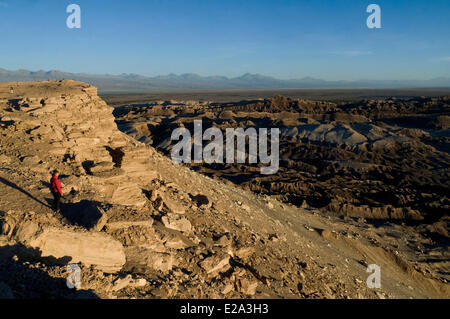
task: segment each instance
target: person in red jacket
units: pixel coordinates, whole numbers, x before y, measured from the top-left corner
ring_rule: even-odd
[[[56,170],[52,172],[52,177],[50,181],[50,188],[54,198],[54,211],[57,213],[61,212],[60,211],[60,203],[62,194],[62,190],[60,181],[58,179],[59,172]]]

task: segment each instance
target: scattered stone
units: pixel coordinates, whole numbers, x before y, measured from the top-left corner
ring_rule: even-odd
[[[227,247],[231,245],[232,244],[232,240],[230,236],[226,234],[222,236],[215,242],[216,247],[217,246],[222,247]]]
[[[153,269],[163,272],[167,272],[171,270],[172,270],[173,267],[175,262],[174,256],[170,254],[166,253],[160,253],[154,252],[156,253],[150,253],[146,256],[142,256],[147,265]]]
[[[224,295],[226,295],[232,292],[234,287],[233,286],[232,284],[228,284],[223,288],[222,293]]]
[[[143,278],[134,280],[131,275],[128,275],[124,278],[118,278],[113,284],[112,290],[114,291],[118,291],[128,287],[139,288],[145,287],[147,285],[147,281]]]
[[[172,214],[168,214],[168,215],[162,217],[161,220],[165,227],[169,228],[170,229],[176,230],[187,233],[191,232],[192,228],[192,226],[190,222],[187,218],[179,216],[179,215]]]
[[[115,222],[107,223],[106,225],[106,229],[107,227],[108,231],[113,231],[119,229],[124,229],[136,226],[143,227],[152,227],[154,223],[154,219],[149,219],[151,220],[139,221],[127,221]]]
[[[258,288],[258,283],[255,281],[251,281],[245,278],[241,278],[237,280],[235,286],[236,290],[241,293],[248,296],[254,296],[256,292],[257,286]]]
[[[155,226],[155,229],[161,237],[161,241],[163,242],[165,247],[171,249],[180,250],[185,249],[189,247],[195,246],[195,243],[188,238],[179,231],[160,226]]]
[[[170,213],[181,215],[185,214],[185,210],[183,206],[180,204],[170,199],[166,196],[164,196],[163,199],[164,206],[168,209]]]
[[[172,253],[165,251],[156,251],[150,247],[149,248],[142,246],[131,246],[125,248],[126,254],[127,263],[124,267],[124,271],[130,272],[134,272],[143,273],[153,270],[158,271],[163,273],[167,273],[172,270],[174,266],[178,263],[175,257]]]
[[[252,247],[244,247],[239,249],[233,254],[237,257],[243,260],[247,259],[252,256],[255,252],[255,249]]]
[[[119,278],[114,281],[112,289],[114,291],[118,291],[130,285],[132,281],[132,276],[130,275],[128,275],[124,278]]]
[[[228,255],[221,254],[219,255],[214,255],[210,257],[207,258],[201,262],[200,261],[200,266],[206,271],[209,276],[214,277],[220,273],[226,272],[227,271],[231,268],[230,261],[230,256]]]

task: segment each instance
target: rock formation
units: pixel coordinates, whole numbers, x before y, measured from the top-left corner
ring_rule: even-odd
[[[276,175],[261,176],[253,165],[224,165],[190,164],[199,172],[225,180],[229,180],[245,189],[264,194],[276,195],[278,199],[301,207],[305,205],[326,210],[333,214],[370,219],[434,222],[449,213],[449,199],[450,181],[447,170],[450,164],[448,128],[450,97],[374,100],[338,103],[287,98],[280,96],[270,99],[232,103],[189,104],[180,102],[173,103],[121,106],[114,111],[120,130],[137,139],[152,146],[169,156],[174,143],[170,142],[172,130],[180,126],[193,130],[193,121],[202,120],[204,131],[210,127],[220,128],[224,131],[228,128],[280,128],[280,169]]]

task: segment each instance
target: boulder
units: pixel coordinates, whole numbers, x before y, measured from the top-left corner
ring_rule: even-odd
[[[159,209],[164,208],[170,213],[175,214],[181,215],[185,214],[185,209],[182,204],[179,203],[169,198],[169,196],[158,190],[153,190],[150,195],[149,198],[152,202],[156,202],[160,199],[159,206],[160,204]]]
[[[234,252],[234,256],[235,256],[243,260],[245,260],[252,256],[255,252],[255,249],[252,247],[242,247]]]
[[[181,250],[195,245],[193,242],[180,232],[176,230],[171,229],[161,226],[155,226],[155,230],[159,235],[165,247],[169,249]]]
[[[103,180],[98,182],[99,187],[99,191],[102,193],[109,203],[114,204],[129,206],[133,206],[140,207],[144,206],[147,201],[147,199],[144,195],[141,188],[137,185],[134,181],[130,180],[128,176],[115,176]]]
[[[199,263],[200,267],[204,269],[207,273],[209,276],[214,277],[218,275],[219,273],[223,273],[227,271],[231,268],[230,261],[230,256],[226,254],[218,254],[207,258],[201,262]]]
[[[101,163],[94,164],[94,165],[90,167],[90,172],[93,174],[105,172],[109,171],[113,169],[115,165],[115,163],[111,162],[99,162]]]
[[[144,279],[133,279],[131,275],[128,275],[124,278],[118,278],[118,279],[114,281],[112,289],[114,291],[118,291],[128,287],[138,288],[143,287],[147,285],[147,281]]]
[[[215,241],[215,245],[221,247],[226,247],[231,246],[232,243],[232,239],[230,235],[228,234],[226,234],[222,236]]]
[[[172,200],[167,197],[164,197],[163,200],[164,205],[169,211],[170,212],[174,214],[178,214],[180,215],[185,214],[185,210],[183,206],[180,204]]]
[[[236,281],[235,286],[236,290],[241,293],[248,296],[254,296],[256,292],[257,286],[258,288],[258,283],[255,281],[251,281],[245,278],[241,278]]]
[[[109,272],[113,273],[121,270],[126,261],[123,246],[117,241],[107,235],[98,233],[80,233],[52,228],[48,228],[30,242],[30,246],[38,249],[42,252],[41,257],[51,256],[56,258],[71,257],[70,263],[76,263],[80,262],[88,266],[93,265],[105,272]]]
[[[93,265],[105,272],[109,272],[113,273],[121,270],[126,261],[123,246],[116,240],[105,234],[76,231],[65,229],[61,229],[49,226],[43,226],[31,221],[25,221],[18,219],[2,217],[2,230],[3,234],[8,236],[10,240],[13,240],[27,247],[34,248],[40,253],[36,258],[43,258],[50,257],[62,260],[66,260],[71,263],[76,263],[80,262],[88,266]]]
[[[192,231],[192,226],[190,222],[187,218],[182,217],[178,215],[172,214],[166,214],[168,215],[162,217],[161,220],[165,227],[175,230],[188,233]]]
[[[228,284],[223,288],[222,293],[224,295],[226,295],[232,292],[233,290],[233,286],[232,284]]]
[[[127,247],[126,252],[127,262],[125,266],[126,270],[137,272],[144,272],[151,269],[165,273],[171,271],[176,264],[176,259],[172,254],[164,252],[156,252],[151,249],[148,249],[144,247]]]

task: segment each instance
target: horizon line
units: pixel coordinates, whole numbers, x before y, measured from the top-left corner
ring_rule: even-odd
[[[254,73],[246,72],[239,76],[213,75],[204,75],[190,72],[184,73],[175,73],[171,72],[166,74],[146,75],[135,73],[99,73],[77,72],[72,72],[55,69],[46,70],[42,69],[37,70],[23,69],[21,68],[13,70],[0,67],[0,70],[13,73],[16,72],[24,71],[32,73],[37,73],[42,72],[47,73],[56,72],[76,75],[97,76],[113,76],[117,77],[130,76],[137,76],[150,79],[155,78],[173,76],[180,77],[188,75],[197,76],[203,78],[225,78],[229,80],[238,79],[247,76],[258,76],[268,78],[279,81],[289,81],[310,80],[332,82],[362,82],[366,81],[383,82],[391,81],[392,82],[429,81],[441,79],[450,80],[450,77],[441,76],[437,76],[425,79],[378,79],[362,78],[354,80],[344,80],[346,79],[333,80],[309,76],[305,76],[293,78],[278,78],[277,76],[258,73]]]

